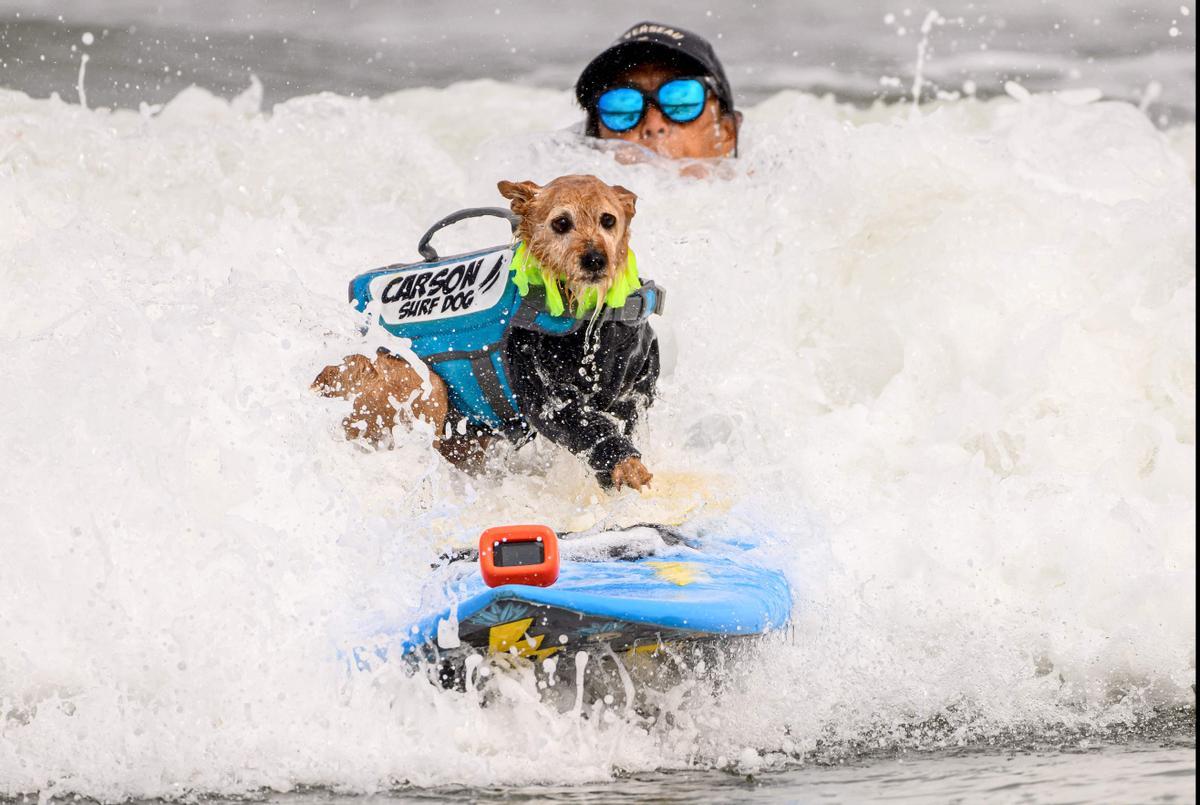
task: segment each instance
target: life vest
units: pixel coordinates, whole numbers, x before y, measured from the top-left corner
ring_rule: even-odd
[[[504,346],[513,327],[559,336],[573,333],[598,321],[635,326],[663,310],[665,291],[649,281],[629,290],[617,307],[610,293],[599,314],[552,313],[547,306],[546,287],[523,282],[513,267],[520,268],[525,255],[519,242],[442,258],[428,244],[433,233],[451,223],[483,214],[507,218],[515,229],[516,218],[503,208],[471,208],[446,217],[429,229],[417,247],[425,260],[415,263],[391,265],[357,275],[349,284],[349,299],[360,312],[372,311],[376,323],[391,334],[411,341],[411,349],[446,382],[453,407],[473,423],[514,436],[527,430],[510,383]]]

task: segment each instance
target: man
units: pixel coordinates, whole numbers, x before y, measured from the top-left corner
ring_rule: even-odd
[[[590,136],[634,143],[668,158],[704,159],[736,156],[741,113],[734,110],[731,88],[722,66],[709,42],[696,34],[679,28],[645,21],[632,27],[586,66],[575,85],[577,99],[587,114],[586,133]]]

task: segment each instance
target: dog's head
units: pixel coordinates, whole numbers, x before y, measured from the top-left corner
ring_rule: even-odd
[[[623,187],[615,185],[611,186],[590,175],[571,175],[557,178],[543,187],[530,181],[516,182],[502,181],[498,183],[499,192],[511,202],[511,208],[520,219],[517,235],[550,276],[563,281],[570,288],[597,286],[606,289],[626,266],[630,224],[635,212],[636,195]]]

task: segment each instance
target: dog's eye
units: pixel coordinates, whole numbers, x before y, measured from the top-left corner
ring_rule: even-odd
[[[567,215],[562,215],[553,219],[550,223],[552,230],[558,234],[564,234],[570,231],[573,226],[572,220]]]
[[[616,224],[616,219],[614,215],[606,212],[601,215],[599,220],[602,227],[606,229],[612,229]]]

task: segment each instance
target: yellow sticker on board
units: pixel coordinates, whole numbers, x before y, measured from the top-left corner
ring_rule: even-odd
[[[686,586],[698,581],[702,582],[710,579],[707,574],[698,564],[685,562],[644,562],[645,565],[653,568],[659,578],[679,586]]]
[[[560,647],[540,648],[546,635],[529,636],[525,633],[533,623],[533,618],[524,619],[494,626],[489,629],[489,654],[512,653],[516,656],[537,659],[543,659],[557,652]]]

